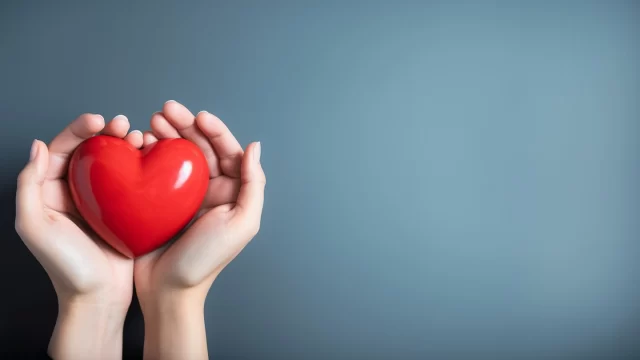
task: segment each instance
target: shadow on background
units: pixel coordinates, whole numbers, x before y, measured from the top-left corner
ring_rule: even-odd
[[[3,278],[1,292],[4,304],[0,309],[0,337],[2,341],[0,355],[19,354],[21,358],[48,358],[46,354],[48,343],[54,327],[57,315],[57,298],[52,285],[45,271],[29,251],[15,231],[14,225],[15,213],[15,186],[3,186],[0,195],[0,232],[0,253],[5,255],[0,264],[0,273]],[[144,324],[137,298],[135,296],[125,322],[123,352],[124,359],[142,359]]]
[[[50,281],[45,271],[27,249],[15,231],[14,223],[15,215],[15,187],[5,186],[1,190],[0,204],[1,238],[0,253],[5,254],[3,260],[0,264],[0,272],[3,278],[2,284],[3,305],[0,309],[0,318],[4,319],[0,326],[0,337],[4,340],[0,353],[28,355],[32,356],[45,354],[50,336],[54,326],[57,314],[57,299]]]

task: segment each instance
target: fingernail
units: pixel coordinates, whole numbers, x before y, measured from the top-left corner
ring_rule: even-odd
[[[142,135],[142,132],[141,131],[136,129],[137,130],[133,130],[129,133],[138,133]]]
[[[208,113],[208,111],[204,110],[201,111],[196,114],[199,115],[202,113]]]
[[[260,163],[261,153],[261,143],[259,142],[257,142],[253,155],[253,159],[256,163]]]
[[[128,122],[128,118],[124,115],[120,114],[116,116],[112,119],[114,120],[117,119],[122,119]]]
[[[173,102],[177,102],[174,100],[169,100],[165,102],[165,104]]]
[[[32,143],[32,145],[30,153],[30,161],[32,161],[37,156],[38,150],[37,140],[34,140]]]

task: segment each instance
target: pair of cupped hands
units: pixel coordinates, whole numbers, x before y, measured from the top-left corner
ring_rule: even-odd
[[[104,312],[109,319],[125,318],[135,288],[146,321],[147,313],[161,312],[172,304],[185,301],[196,306],[203,306],[208,290],[222,269],[233,260],[257,233],[260,225],[266,179],[260,163],[261,143],[252,143],[244,150],[221,119],[203,110],[196,115],[176,101],[167,101],[161,111],[153,114],[150,123],[151,131],[131,131],[128,119],[120,114],[107,123],[101,115],[84,114],[72,122],[47,145],[39,140],[34,141],[29,162],[18,176],[15,228],[25,244],[49,275],[58,296],[60,312]],[[69,160],[76,147],[83,141],[97,134],[119,137],[139,149],[160,139],[181,137],[193,142],[201,149],[208,162],[210,179],[207,193],[195,220],[173,243],[133,260],[120,254],[100,239],[85,223],[75,208],[65,179]]]

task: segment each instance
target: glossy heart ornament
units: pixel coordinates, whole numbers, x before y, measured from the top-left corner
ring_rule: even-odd
[[[72,197],[80,214],[97,234],[109,244],[127,257],[134,258],[159,248],[189,224],[201,205],[208,187],[209,173],[207,162],[201,150],[193,143],[184,139],[162,139],[140,150],[120,138],[98,135],[84,141],[74,152],[69,164],[68,179]]]

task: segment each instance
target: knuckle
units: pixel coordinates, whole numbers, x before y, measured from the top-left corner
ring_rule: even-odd
[[[253,216],[244,216],[237,224],[238,234],[242,237],[253,238],[259,232],[260,228],[260,221],[253,218]]]
[[[20,185],[28,182],[30,179],[31,174],[30,173],[27,168],[24,168],[18,175],[17,180],[17,184]]]
[[[264,188],[266,185],[266,177],[264,174],[264,172],[260,171],[259,173],[255,175],[255,178],[251,181],[254,183]]]
[[[15,227],[15,231],[22,237],[25,233],[26,229],[26,227],[23,220],[22,221],[20,217],[16,217],[14,227]]]
[[[250,223],[247,228],[248,231],[250,236],[253,237],[257,235],[259,233],[260,229],[261,226],[260,221],[254,221]]]
[[[197,259],[191,258],[187,262],[184,258],[176,264],[173,272],[172,273],[171,282],[176,286],[180,288],[191,288],[196,286],[200,284],[203,280],[204,275],[201,267],[197,265],[200,262]]]
[[[192,271],[179,271],[174,277],[174,282],[179,286],[185,288],[189,288],[194,287],[201,283],[201,279]]]
[[[90,273],[86,271],[81,270],[76,272],[75,271],[75,276],[71,280],[70,284],[77,292],[82,293],[89,293],[93,291],[100,286],[98,279]]]
[[[40,230],[36,227],[34,227],[34,224],[29,222],[22,216],[16,216],[14,227],[17,234],[24,240],[26,238],[30,238],[37,235]]]

